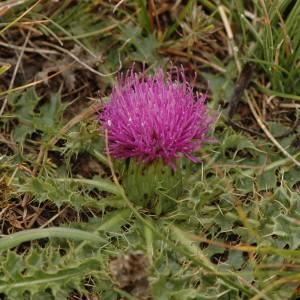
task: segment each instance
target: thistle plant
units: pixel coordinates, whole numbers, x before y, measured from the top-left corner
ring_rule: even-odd
[[[174,202],[182,193],[182,160],[184,156],[194,163],[201,162],[193,153],[203,146],[204,141],[209,140],[207,133],[213,118],[209,118],[205,103],[206,95],[194,93],[195,80],[190,84],[187,80],[183,71],[176,69],[175,78],[173,80],[171,70],[166,75],[160,67],[153,76],[146,76],[145,72],[137,73],[132,69],[125,74],[120,74],[113,88],[110,102],[106,103],[103,110],[99,114],[99,119],[102,129],[107,130],[108,138],[108,149],[111,156],[119,162],[122,160],[127,163],[118,163],[122,178],[122,182],[131,200],[140,205],[152,209],[158,214],[174,207]]]

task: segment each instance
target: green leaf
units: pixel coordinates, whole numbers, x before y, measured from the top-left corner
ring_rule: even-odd
[[[273,219],[274,221],[275,226],[274,227],[273,234],[275,234],[279,236],[284,237],[289,244],[291,249],[298,249],[298,248],[300,244],[300,231],[299,220],[297,219],[293,219],[283,215],[280,215]]]
[[[39,117],[41,121],[41,123],[48,127],[56,127],[59,122],[62,115],[65,110],[70,104],[71,103],[62,103],[60,95],[60,90],[59,92],[55,94],[51,94],[49,103],[44,104],[40,109],[40,115]]]
[[[145,61],[149,62],[153,62],[157,57],[156,52],[156,48],[158,48],[158,43],[156,39],[154,34],[150,34],[149,36],[143,38],[143,37],[140,38],[135,41],[134,42],[135,48],[136,46],[137,51],[132,53],[131,58],[135,61],[145,62]]]
[[[228,136],[224,139],[224,140],[222,144],[223,151],[229,148],[232,148],[237,150],[248,149],[257,150],[255,146],[250,139],[245,136],[237,134],[233,134]]]
[[[50,228],[38,229],[31,229],[22,231],[2,237],[0,240],[0,251],[6,250],[16,246],[24,242],[33,240],[37,239],[54,237],[59,238],[66,238],[76,240],[87,240],[97,242],[105,242],[102,238],[97,235],[80,230],[76,229],[69,228],[55,227]]]
[[[201,72],[201,75],[205,78],[208,83],[209,88],[212,90],[213,103],[212,107],[217,108],[220,104],[221,103],[227,103],[231,100],[231,96],[233,91],[234,86],[232,78],[225,77],[224,75],[219,75],[203,72]]]
[[[118,231],[123,224],[124,226],[124,222],[128,222],[127,220],[131,214],[131,211],[128,209],[122,209],[124,210],[120,210],[112,212],[106,215],[97,230],[100,231],[105,231],[105,232],[109,231],[113,232],[114,231]]]
[[[277,184],[277,180],[276,171],[275,169],[270,169],[272,170],[263,171],[263,173],[258,176],[258,182],[259,190],[270,190],[276,188]]]
[[[97,188],[101,191],[105,191],[116,195],[120,195],[120,191],[118,187],[113,183],[107,180],[105,180],[99,177],[96,177],[98,178],[92,180],[88,179],[62,178],[55,179],[59,182],[74,182],[87,185],[93,186]]]
[[[243,256],[243,252],[238,250],[230,250],[229,252],[228,259],[226,262],[227,265],[231,268],[232,268],[236,271],[240,269],[245,262],[245,258]]]
[[[19,270],[23,270],[22,276],[18,277],[14,276],[10,278],[7,276],[0,278],[0,291],[6,294],[11,299],[25,299],[25,293],[27,296],[31,295],[33,299],[40,299],[39,296],[42,295],[46,297],[42,299],[66,299],[72,290],[81,290],[84,294],[84,290],[81,286],[81,279],[82,279],[89,274],[99,272],[99,261],[95,259],[90,259],[87,261],[78,260],[73,266],[68,264],[62,265],[63,259],[54,266],[51,260],[51,255],[54,249],[48,250],[49,257],[46,256],[41,253],[44,262],[43,267],[38,270],[33,270],[31,265],[27,264],[22,258],[23,257],[13,253],[8,257],[6,262],[2,262],[2,266],[9,272],[8,266],[13,264],[11,261],[16,261],[16,257],[18,257],[18,266]]]
[[[96,189],[100,192],[107,192],[119,196],[120,194],[119,188],[113,183],[99,177],[93,180],[89,179],[67,178],[49,178],[45,179],[39,178],[29,178],[26,183],[19,187],[19,192],[29,192],[33,194],[39,202],[42,202],[50,199],[58,206],[60,206],[67,203],[72,205],[78,209],[86,205],[86,200],[94,200],[87,197],[90,197],[84,193],[84,190],[88,190],[92,188]]]

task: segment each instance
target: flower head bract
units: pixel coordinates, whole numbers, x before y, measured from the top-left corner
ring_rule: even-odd
[[[111,101],[105,104],[103,111],[99,115],[99,120],[102,126],[107,130],[109,151],[114,158],[136,158],[138,162],[150,163],[156,160],[161,160],[175,168],[175,161],[179,158],[181,153],[193,161],[200,161],[191,154],[199,149],[207,139],[206,134],[213,119],[208,117],[205,102],[205,95],[193,93],[194,83],[190,84],[186,79],[184,73],[177,70],[176,78],[172,79],[171,71],[165,75],[162,69],[158,69],[153,76],[147,77],[144,72],[136,74],[132,69],[125,75],[120,75],[112,90]]]

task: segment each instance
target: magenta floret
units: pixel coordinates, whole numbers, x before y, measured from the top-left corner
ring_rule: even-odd
[[[205,95],[193,94],[194,83],[188,83],[183,72],[177,72],[177,78],[172,80],[170,71],[166,79],[162,69],[158,69],[153,76],[146,77],[144,73],[136,73],[132,70],[125,75],[120,75],[113,89],[110,102],[106,104],[99,116],[100,124],[108,131],[109,150],[111,155],[116,158],[128,158],[135,157],[140,162],[149,163],[159,159],[175,168],[175,160],[179,158],[180,152],[193,161],[198,162],[199,160],[191,154],[201,147],[207,138],[206,134],[213,119],[207,116],[207,108],[205,104]]]

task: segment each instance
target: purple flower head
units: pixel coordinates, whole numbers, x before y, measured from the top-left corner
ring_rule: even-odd
[[[146,77],[144,73],[135,73],[132,68],[125,76],[121,74],[112,90],[111,100],[99,115],[100,124],[108,131],[109,150],[111,155],[116,158],[128,158],[135,157],[138,162],[150,163],[156,160],[161,160],[175,169],[175,160],[179,158],[181,153],[196,163],[200,161],[190,154],[202,146],[204,140],[208,140],[206,134],[213,119],[207,116],[207,109],[204,103],[206,96],[193,93],[194,83],[188,83],[183,72],[177,71],[176,79],[172,81],[172,75],[170,71],[166,79],[162,69],[158,69],[153,76]]]

